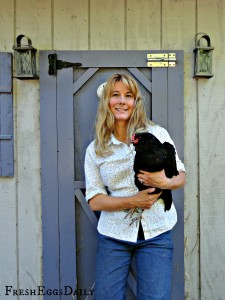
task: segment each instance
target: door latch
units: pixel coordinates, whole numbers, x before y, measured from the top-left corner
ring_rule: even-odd
[[[147,66],[150,67],[175,67],[176,65],[176,53],[155,53],[153,54],[147,54]]]

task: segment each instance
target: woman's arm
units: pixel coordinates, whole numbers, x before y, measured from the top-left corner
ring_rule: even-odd
[[[165,174],[164,170],[157,172],[149,172],[143,171],[141,170],[139,174],[137,176],[140,181],[142,181],[143,184],[147,186],[155,187],[163,189],[167,189],[174,190],[183,187],[185,184],[186,179],[185,172],[181,171],[178,172],[180,173],[176,176],[171,177],[173,178],[167,178]]]
[[[140,208],[145,209],[149,209],[157,200],[161,193],[157,194],[150,194],[154,192],[155,188],[148,188],[148,189],[138,192],[136,195],[128,197],[114,197],[103,194],[99,194],[95,196],[91,199],[89,200],[89,204],[92,210],[95,211],[120,211],[126,209],[130,209],[139,207]]]

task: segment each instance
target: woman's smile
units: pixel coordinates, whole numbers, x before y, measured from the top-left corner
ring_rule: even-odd
[[[128,109],[120,108],[115,108],[115,110],[125,112],[123,111],[128,111]]]

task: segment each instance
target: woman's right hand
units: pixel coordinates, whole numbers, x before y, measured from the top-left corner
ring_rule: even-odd
[[[150,209],[158,199],[162,192],[158,193],[159,194],[154,194],[155,188],[149,188],[138,192],[137,194],[132,197],[131,204],[134,208],[149,209]]]

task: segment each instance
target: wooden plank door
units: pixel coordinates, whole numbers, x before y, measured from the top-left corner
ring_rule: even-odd
[[[41,122],[42,166],[43,238],[44,285],[61,289],[65,286],[71,286],[75,290],[74,295],[78,299],[93,299],[95,254],[96,248],[96,236],[97,216],[90,209],[85,200],[84,164],[85,149],[94,137],[94,130],[93,126],[98,105],[97,88],[103,82],[113,73],[127,73],[133,76],[138,82],[145,101],[147,113],[152,120],[168,129],[176,145],[181,159],[183,152],[183,52],[177,50],[177,66],[173,68],[146,68],[147,51],[62,51],[56,52],[58,61],[53,64],[61,69],[54,71],[55,75],[49,75],[49,51],[42,51],[40,56],[41,62]],[[176,227],[174,239],[175,243],[174,268],[172,299],[184,299],[183,263],[183,190],[174,193],[174,201],[178,211],[179,222]],[[127,299],[131,300],[135,299],[136,287],[135,276],[135,268],[132,266],[127,285]],[[64,299],[65,295],[58,295],[58,299]],[[76,65],[74,68],[65,61]],[[56,273],[52,274],[52,267]],[[48,241],[51,235],[52,242]]]

